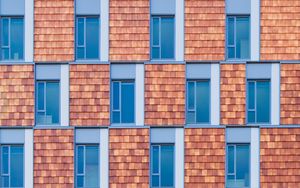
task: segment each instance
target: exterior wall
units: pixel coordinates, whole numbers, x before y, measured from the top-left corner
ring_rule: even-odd
[[[299,157],[300,149],[300,128],[261,128],[260,157],[260,173],[261,187],[264,188],[270,187],[274,188],[285,187],[300,187],[300,155]]]
[[[225,60],[225,0],[186,0],[185,3],[185,58],[187,61],[200,60],[204,60],[208,61],[213,60]]]
[[[65,62],[74,60],[74,0],[59,0],[61,1],[53,0],[35,0],[34,5],[34,61],[39,62]]]
[[[300,103],[300,97],[299,92],[300,94],[300,64],[281,64],[281,94],[280,98],[281,104],[281,124],[300,124],[300,113],[299,109]]]
[[[144,188],[149,187],[149,154],[150,156],[149,147],[149,129],[144,129],[110,129],[109,132],[109,170],[110,186],[111,188],[122,187],[133,187]]]
[[[185,129],[185,188],[206,187],[225,187],[225,129],[219,128],[191,128],[189,129]]]
[[[181,64],[146,64],[145,67],[145,125],[183,125],[185,122],[185,65]]]
[[[0,68],[0,115],[0,126],[34,126],[34,78],[33,65],[1,65]]]
[[[220,89],[221,95],[220,93],[221,107],[221,124],[230,125],[245,125],[246,91],[246,64],[221,64],[221,85]]]
[[[110,28],[110,35],[109,33],[110,40],[109,44],[110,48],[110,61],[144,61],[149,60],[150,48],[150,26],[149,28],[150,20],[150,0],[109,0],[110,6],[110,22],[109,20]]]
[[[110,101],[109,92],[110,88],[109,71],[109,65],[107,64],[103,65],[97,64],[93,65],[70,65],[70,125],[75,126],[94,126],[109,125],[110,113]]]
[[[300,1],[294,0],[289,1],[275,0],[261,0],[261,60],[300,60],[300,28],[299,30],[300,22],[300,13],[299,9],[300,5]]]
[[[41,187],[56,187],[73,188],[74,184],[74,133],[73,129],[42,129],[38,130],[34,130],[34,187],[38,188]]]

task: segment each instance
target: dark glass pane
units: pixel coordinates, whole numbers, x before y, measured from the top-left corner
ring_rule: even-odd
[[[248,117],[247,115],[248,121],[248,123],[255,123],[256,122],[255,119],[255,111],[248,111]]]
[[[77,149],[77,174],[83,174],[84,172],[84,147],[82,146],[78,146]]]
[[[164,187],[169,187],[173,186],[174,178],[174,146],[168,145],[162,145],[161,148],[161,186]]]
[[[2,186],[0,187],[9,187],[9,176],[2,176],[1,181],[2,179],[1,184]]]
[[[2,38],[1,36],[2,40],[2,46],[8,46],[9,44],[9,19],[5,18],[3,19],[2,20]]]
[[[192,123],[196,123],[195,120],[195,111],[189,111],[187,114],[187,123],[191,124]]]
[[[23,146],[11,146],[11,154],[10,159],[11,157],[10,166],[10,183],[11,187],[22,187],[23,185],[24,172],[23,155]]]
[[[1,166],[2,164],[2,171],[1,169],[2,174],[8,174],[9,162],[8,163],[9,158],[8,160],[9,152],[9,148],[7,146],[3,146],[2,149],[2,154],[1,159],[2,157],[2,161]]]
[[[255,109],[255,83],[253,82],[248,82],[248,109]]]
[[[78,18],[77,21],[77,38],[78,36],[77,40],[77,44],[78,46],[83,45],[84,45],[84,18]]]
[[[114,111],[112,115],[112,123],[120,123],[120,112],[118,111]]]
[[[44,87],[45,87],[44,83],[38,82],[38,98],[37,96],[38,100],[38,110],[44,110]]]
[[[196,113],[197,111],[196,118],[196,122],[203,123],[207,123],[209,122],[209,118],[210,112],[209,113],[210,96],[209,98],[210,94],[209,82],[197,82],[196,85],[197,89],[196,90]]]
[[[85,48],[83,47],[77,47],[77,53],[76,51],[77,59],[81,59],[85,58],[84,53],[85,55],[85,50],[84,52]]]
[[[5,60],[9,59],[9,49],[7,48],[2,48],[2,59]]]
[[[228,29],[228,36],[227,34],[228,38],[228,45],[234,45],[234,18],[228,18],[228,27],[227,25]]]
[[[168,18],[162,17],[161,20],[161,59],[170,59],[174,58],[174,44],[175,40],[174,31],[174,18]]]
[[[46,83],[46,122],[44,123],[49,124],[58,124],[59,122],[59,103],[60,99],[59,94],[59,83],[57,82],[50,82]]]
[[[249,159],[250,154],[249,149],[249,145],[237,145],[236,148],[236,180],[240,183],[242,183],[242,187],[249,186],[249,179],[250,175],[249,164],[250,157]]]
[[[234,173],[234,146],[228,146],[228,152],[227,156],[228,166],[228,172],[229,174]]]
[[[159,146],[152,146],[152,174],[157,173],[159,173]]]
[[[122,102],[121,107],[121,119],[122,123],[133,123],[134,121],[134,84],[132,83],[122,83],[121,88],[121,95],[122,93],[121,100]]]
[[[195,109],[195,83],[193,82],[188,82],[188,109]]]
[[[250,28],[249,17],[237,17],[236,20],[236,41],[237,55],[236,53],[237,58],[246,59],[248,59],[250,56],[250,44],[249,40],[250,32]]]
[[[86,58],[89,59],[95,59],[99,58],[99,19],[97,18],[86,18]]]
[[[11,43],[10,46],[11,50],[11,54],[10,57],[15,60],[23,59],[24,38],[24,27],[23,18],[11,18],[10,38]]]
[[[84,183],[84,177],[82,176],[77,176],[77,186],[78,188],[81,187],[79,188],[83,187]]]
[[[159,59],[160,57],[160,48],[158,47],[152,47],[152,59]]]
[[[85,164],[86,162],[85,171],[85,186],[88,187],[98,187],[99,185],[99,151],[98,146],[86,146],[86,159]]]
[[[119,82],[113,82],[113,110],[118,110],[120,109],[119,100],[119,93],[120,95],[119,86]]]
[[[159,176],[157,175],[153,175],[152,178],[152,187],[159,187]]]
[[[265,82],[258,81],[257,83],[256,81],[257,87],[257,122],[260,123],[268,123],[270,120],[270,82],[268,81],[263,81]]]
[[[233,47],[228,47],[228,58],[235,58],[235,48]]]
[[[152,19],[153,21],[153,25],[152,32],[153,30],[152,41],[153,45],[159,45],[159,18],[154,18]]]

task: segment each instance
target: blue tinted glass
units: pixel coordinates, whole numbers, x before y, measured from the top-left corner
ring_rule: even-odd
[[[82,174],[84,171],[84,147],[82,146],[78,146],[77,149],[77,174]]]
[[[159,59],[160,57],[160,48],[158,47],[152,47],[152,58],[155,59]]]
[[[9,19],[5,18],[3,19],[2,20],[2,38],[1,36],[2,40],[2,46],[8,46],[9,44],[9,33],[8,35],[9,31]]]
[[[2,186],[0,187],[9,187],[9,176],[2,176],[1,179],[1,184]]]
[[[250,54],[250,50],[249,35],[250,30],[249,17],[237,17],[236,20],[236,44],[237,52],[236,57],[244,59],[249,58]]]
[[[255,107],[255,83],[253,82],[248,82],[248,109],[254,109]]]
[[[159,18],[153,18],[153,25],[152,32],[153,30],[152,41],[153,45],[159,45]]]
[[[159,147],[157,146],[153,146],[152,149],[152,174],[159,173]]]
[[[23,176],[24,171],[23,156],[23,147],[21,146],[11,146],[10,167],[10,183],[11,187],[22,187],[23,185],[23,180],[24,174]]]
[[[265,82],[259,81],[257,83],[256,81],[257,87],[257,122],[263,122],[268,123],[270,118],[270,82],[268,81],[263,81]]]
[[[77,187],[83,187],[84,183],[84,177],[82,176],[77,176]]]
[[[235,48],[233,47],[228,47],[228,58],[235,58]]]
[[[196,85],[197,89],[196,90],[196,104],[197,102],[196,109],[196,113],[197,111],[196,117],[196,121],[200,123],[204,123],[209,122],[209,107],[210,99],[209,94],[210,96],[209,82],[197,82]]]
[[[195,106],[195,86],[194,82],[188,82],[188,109],[196,109],[194,108]]]
[[[77,59],[83,59],[84,58],[85,48],[83,47],[77,47],[77,53],[76,51]]]
[[[2,155],[1,157],[2,161],[1,166],[2,164],[2,171],[1,169],[2,174],[8,174],[8,167],[9,163],[8,165],[9,148],[7,146],[3,146],[2,149]]]
[[[89,59],[97,59],[99,56],[99,19],[97,18],[86,18],[86,58]]]
[[[78,39],[77,40],[77,44],[78,46],[83,45],[84,45],[84,18],[78,18],[77,21],[78,22],[77,25],[77,35]]]
[[[38,110],[44,110],[44,85],[45,87],[44,83],[38,82]]]
[[[159,176],[157,175],[153,175],[152,178],[152,187],[159,187]]]
[[[60,99],[59,94],[59,83],[57,82],[50,82],[46,83],[46,118],[49,118],[49,121],[47,120],[46,124],[50,123],[51,124],[58,124],[59,122],[59,103]]]
[[[228,45],[234,45],[234,18],[228,18],[228,27],[227,25],[228,29],[228,40],[227,38],[228,42]]]
[[[119,93],[120,95],[119,86],[119,82],[113,82],[113,110],[118,110],[120,109],[119,104]]]
[[[112,122],[115,123],[120,123],[120,112],[118,111],[113,111],[112,116]]]
[[[187,114],[187,123],[195,123],[195,111],[188,111]]]
[[[234,146],[228,146],[228,153],[227,157],[228,165],[228,173],[234,173]]]
[[[133,123],[134,121],[134,84],[132,83],[122,83],[121,88],[121,94],[122,92],[121,100],[122,102],[121,107],[121,117],[122,123]]]
[[[249,156],[250,154],[249,149],[249,145],[237,145],[236,148],[236,176],[237,182],[241,183],[242,187],[249,186],[249,178],[250,174],[249,167]]]
[[[88,187],[98,187],[99,185],[99,151],[98,146],[86,146],[86,159],[85,164],[86,162],[85,171],[85,186]]]
[[[170,18],[162,17],[161,20],[161,58],[164,59],[169,59],[174,58],[174,22],[174,18]]]
[[[161,185],[162,187],[173,186],[174,178],[174,146],[168,145],[162,145],[161,148]]]
[[[11,18],[10,36],[10,40],[11,56],[10,54],[11,59],[17,60],[19,59],[23,59],[24,38],[24,33],[23,18]]]
[[[249,123],[255,123],[255,111],[248,111],[248,116],[247,114],[248,122]]]

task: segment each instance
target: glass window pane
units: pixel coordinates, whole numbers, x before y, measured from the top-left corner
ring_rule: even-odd
[[[84,18],[78,18],[77,21],[77,38],[78,36],[77,40],[77,44],[78,46],[83,45],[84,45]]]
[[[5,60],[9,59],[9,49],[7,48],[2,48],[2,59]]]
[[[265,82],[259,81],[257,83],[256,81],[257,87],[257,122],[263,123],[261,122],[268,123],[270,119],[270,82],[268,81],[263,81]]]
[[[161,186],[169,187],[173,186],[174,178],[174,146],[170,145],[162,145],[161,148]]]
[[[255,83],[253,82],[248,82],[248,109],[255,109]]]
[[[38,97],[37,95],[38,101],[38,110],[44,110],[44,85],[45,87],[44,83],[38,82]]]
[[[23,146],[11,146],[11,154],[10,159],[11,157],[10,168],[10,183],[11,187],[22,187],[23,185],[24,170],[23,157]]]
[[[250,161],[249,154],[250,156],[249,149],[249,145],[237,145],[236,148],[236,181],[244,187],[249,186],[249,175],[250,177],[249,170],[249,159]]]
[[[1,181],[2,179],[1,184],[2,186],[0,187],[9,187],[9,176],[2,176]]]
[[[152,59],[159,59],[160,57],[160,48],[158,47],[152,47]]]
[[[152,175],[152,187],[159,187],[159,176],[157,175]]]
[[[228,173],[234,173],[234,146],[228,146],[228,155],[227,153],[228,160],[227,158],[228,164]]]
[[[2,38],[1,36],[2,40],[2,46],[8,46],[9,44],[9,19],[5,18],[3,19],[2,20]]]
[[[121,119],[122,123],[133,123],[134,121],[134,84],[132,83],[122,83],[121,88],[121,95],[122,93],[121,100],[122,102],[121,107]]]
[[[84,177],[82,176],[77,176],[77,187],[83,187],[84,183]]]
[[[60,113],[59,107],[59,103],[60,99],[59,94],[59,83],[57,82],[49,82],[47,83],[46,84],[46,124],[58,124],[59,122],[59,111]]]
[[[119,82],[113,82],[113,110],[118,110],[120,109],[119,104],[119,93],[120,95],[119,86]]]
[[[228,58],[235,58],[235,48],[233,47],[228,47]]]
[[[10,37],[10,42],[11,42],[10,46],[11,50],[11,53],[10,58],[16,60],[23,59],[24,38],[24,33],[23,18],[11,18]]]
[[[195,120],[195,112],[193,111],[188,111],[187,116],[187,123],[191,124],[192,123],[196,123]]]
[[[153,30],[152,41],[153,45],[159,45],[159,18],[153,18],[153,25],[152,32]]]
[[[85,164],[86,162],[85,171],[85,186],[88,187],[98,187],[99,185],[99,151],[98,146],[86,146],[86,158]]]
[[[237,52],[236,57],[239,58],[244,59],[248,59],[250,56],[250,45],[249,41],[250,31],[249,17],[237,17],[236,20],[236,44]]]
[[[227,42],[228,40],[228,45],[234,45],[234,18],[228,18],[228,37]]]
[[[86,58],[89,59],[97,59],[99,56],[99,19],[97,18],[86,18]]]
[[[195,109],[195,86],[194,82],[188,82],[188,109]]]
[[[152,146],[152,174],[157,173],[159,173],[159,146]]]
[[[196,85],[197,89],[196,90],[196,113],[197,111],[196,118],[196,122],[203,123],[207,123],[209,122],[209,118],[210,112],[209,113],[210,96],[209,98],[210,93],[209,82],[197,82]]]
[[[112,116],[112,123],[120,123],[120,112],[118,111],[113,111]]]
[[[6,146],[2,146],[2,154],[1,159],[2,157],[2,164],[1,162],[2,168],[1,173],[4,174],[8,174],[8,168],[9,164],[8,160],[10,159],[8,159],[9,155],[8,152],[9,154],[9,148]]]
[[[255,111],[248,111],[248,116],[247,114],[248,122],[249,123],[255,123],[256,122],[255,119]]]
[[[162,17],[161,20],[161,59],[170,59],[174,58],[174,44],[175,40],[174,31],[174,18],[170,18]]]
[[[84,165],[84,147],[82,146],[78,146],[77,149],[77,174],[81,174],[84,173],[84,169],[83,171]]]
[[[84,53],[85,48],[83,47],[77,47],[77,53],[76,51],[77,59],[82,59],[86,56],[84,56],[85,51]]]

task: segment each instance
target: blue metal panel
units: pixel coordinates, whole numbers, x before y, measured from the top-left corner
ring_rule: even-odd
[[[100,0],[76,0],[76,14],[79,15],[100,15]]]
[[[226,131],[226,143],[251,143],[251,128],[227,128]]]
[[[0,143],[3,144],[23,144],[25,141],[25,130],[23,129],[4,129],[0,130]]]
[[[61,66],[59,65],[36,65],[36,80],[60,80],[61,74]]]
[[[251,0],[226,0],[226,13],[229,14],[250,14],[251,12]]]
[[[13,15],[15,16],[24,15],[25,9],[25,0],[0,0],[1,5],[0,6],[0,13],[2,16],[5,15]]]
[[[160,15],[175,15],[175,0],[151,0],[151,14]]]
[[[128,64],[124,65],[120,64],[115,64],[111,66],[111,79],[135,79],[136,75],[136,65],[132,64]]]
[[[151,131],[150,135],[151,135],[150,141],[151,139],[151,143],[175,143],[175,128],[154,128],[149,131]]]
[[[271,68],[272,64],[247,64],[246,71],[247,75],[247,79],[271,79],[271,72],[272,72]]]
[[[188,64],[186,68],[187,71],[186,74],[187,79],[210,79],[211,77],[211,65],[209,64]]]
[[[76,144],[91,144],[95,143],[99,144],[100,142],[100,129],[77,129],[76,132]]]

